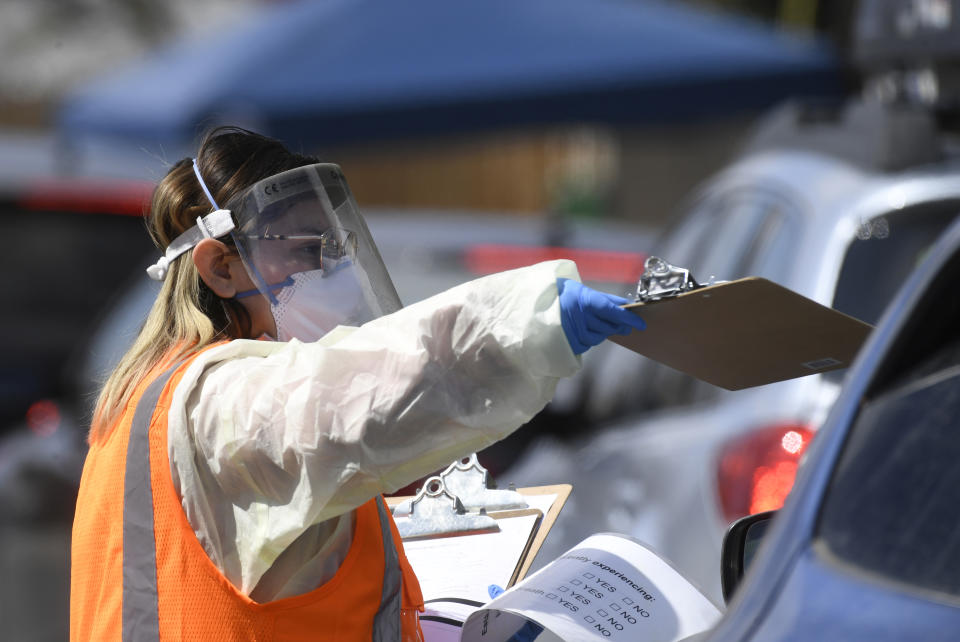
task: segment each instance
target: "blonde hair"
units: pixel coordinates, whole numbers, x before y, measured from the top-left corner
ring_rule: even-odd
[[[135,341],[111,373],[102,388],[95,407],[89,439],[91,444],[106,439],[139,385],[154,371],[221,340],[248,336],[250,321],[243,307],[234,300],[219,299],[205,284],[192,260],[191,250],[171,262],[160,291]],[[217,203],[222,206],[255,182],[285,170],[317,162],[314,158],[291,153],[277,141],[239,128],[221,127],[209,133],[200,147],[196,160],[206,184]],[[197,217],[209,213],[212,209],[193,170],[191,158],[176,163],[155,188],[146,220],[148,231],[158,248],[164,249],[184,231],[194,225]],[[231,247],[232,240],[225,237],[222,241]]]

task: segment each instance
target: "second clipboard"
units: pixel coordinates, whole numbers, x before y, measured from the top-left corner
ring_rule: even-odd
[[[830,308],[763,278],[750,277],[704,287],[663,299],[624,306],[646,320],[647,330],[633,332],[628,336],[613,335],[610,340],[677,370],[728,390],[737,390],[831,370],[848,367],[872,329],[870,325]]]

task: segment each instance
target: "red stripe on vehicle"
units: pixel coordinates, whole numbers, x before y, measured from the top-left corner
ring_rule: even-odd
[[[492,244],[481,244],[468,247],[464,253],[464,262],[467,269],[478,276],[521,267],[548,260],[569,259],[577,263],[581,278],[588,281],[597,281],[635,284],[643,270],[646,255],[639,253],[560,247],[519,246]]]
[[[143,216],[148,208],[154,185],[148,182],[115,182],[80,180],[52,180],[35,182],[28,185],[17,200],[19,206],[27,210],[109,214],[128,216]]]

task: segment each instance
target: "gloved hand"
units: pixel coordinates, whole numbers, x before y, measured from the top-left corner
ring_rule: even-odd
[[[641,317],[619,306],[629,303],[627,299],[593,290],[576,281],[562,278],[557,280],[562,327],[574,354],[580,354],[614,334],[627,335],[634,329],[643,330],[647,326]]]

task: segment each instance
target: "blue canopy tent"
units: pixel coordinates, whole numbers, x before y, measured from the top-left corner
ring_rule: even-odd
[[[487,0],[483,2],[348,0],[302,1],[265,5],[240,26],[220,32],[213,24],[202,39],[177,43],[145,61],[84,86],[65,98],[57,125],[66,136],[92,134],[166,143],[191,141],[204,127],[223,122],[255,123],[260,130],[292,143],[315,144],[427,135],[538,123],[599,122],[617,124],[712,117],[735,111],[760,110],[789,96],[834,93],[839,89],[838,62],[825,43],[787,34],[743,19],[654,0]]]

